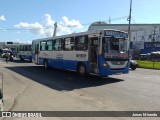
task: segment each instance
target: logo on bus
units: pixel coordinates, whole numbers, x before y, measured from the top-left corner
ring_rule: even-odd
[[[57,54],[56,59],[63,59],[63,54]]]

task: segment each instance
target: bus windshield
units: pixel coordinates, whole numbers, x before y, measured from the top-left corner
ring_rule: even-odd
[[[128,40],[123,38],[106,37],[105,37],[103,37],[102,46],[102,52],[104,57],[107,58],[118,58],[127,59],[128,57]]]

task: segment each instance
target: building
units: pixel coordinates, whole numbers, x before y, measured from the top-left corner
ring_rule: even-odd
[[[104,22],[94,22],[96,23],[92,23],[89,27],[88,30],[96,29],[100,29],[104,28],[109,29],[117,29],[128,32],[128,24],[108,24]],[[160,28],[160,24],[131,24],[131,33],[137,31],[146,30],[150,29],[154,29],[156,26],[156,28]]]
[[[152,42],[160,42],[160,27],[154,27],[156,28],[152,28],[138,31],[132,32],[131,42],[132,41],[137,41]]]
[[[9,48],[9,49],[13,48],[17,48],[15,47],[21,43],[18,42],[0,42],[0,49]]]
[[[141,54],[145,54],[157,51],[160,51],[160,27],[156,27],[152,28],[139,31],[132,32],[131,39],[131,40],[133,44],[132,48],[136,51],[139,50],[141,50]],[[139,43],[139,47],[138,45]]]
[[[4,42],[0,42],[0,49],[4,49],[5,47],[5,43]]]
[[[135,55],[144,54],[150,53],[154,51],[160,51],[160,24],[131,24],[130,28],[131,32],[131,49],[132,51]],[[107,29],[117,29],[128,32],[128,24],[108,24],[104,22],[96,22],[92,24],[91,24],[88,29],[89,30],[106,28]]]

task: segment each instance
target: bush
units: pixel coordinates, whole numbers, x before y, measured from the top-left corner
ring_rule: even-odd
[[[144,68],[156,69],[160,69],[160,62],[150,61],[148,61],[138,60],[138,63],[139,67]]]

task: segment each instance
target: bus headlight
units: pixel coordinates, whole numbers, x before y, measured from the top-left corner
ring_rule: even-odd
[[[108,64],[104,63],[101,65],[104,67],[108,67]]]

